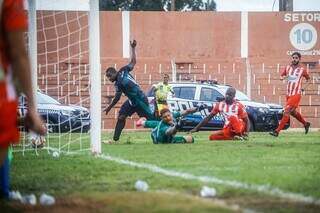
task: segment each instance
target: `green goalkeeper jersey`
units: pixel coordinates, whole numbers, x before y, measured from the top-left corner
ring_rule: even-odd
[[[153,128],[151,134],[151,138],[152,136],[153,143],[172,143],[173,139],[174,139],[174,135],[168,135],[166,134],[167,130],[171,127],[170,124],[167,123],[161,120],[162,121],[146,121],[145,123],[145,127],[148,128]],[[174,119],[181,117],[181,116],[180,112],[173,112],[172,114]]]

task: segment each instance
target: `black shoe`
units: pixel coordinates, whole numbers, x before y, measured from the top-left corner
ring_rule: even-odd
[[[276,131],[271,132],[269,133],[271,136],[278,137],[279,133]]]
[[[305,133],[306,135],[309,131],[309,127],[310,129],[311,123],[310,122],[306,122],[305,127],[304,125],[305,131]]]

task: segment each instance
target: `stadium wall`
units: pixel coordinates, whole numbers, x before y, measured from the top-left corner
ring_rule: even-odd
[[[222,83],[230,84],[247,93],[247,71],[251,70],[251,98],[256,101],[285,104],[285,97],[286,85],[279,80],[279,74],[286,64],[290,63],[290,54],[294,51],[300,51],[303,55],[302,61],[311,73],[311,82],[302,98],[300,110],[312,123],[314,127],[320,127],[320,46],[319,38],[320,28],[320,12],[307,13],[265,12],[250,12],[245,15],[238,12],[131,12],[100,12],[101,63],[102,75],[108,66],[115,66],[119,68],[127,63],[128,49],[124,41],[134,38],[138,41],[137,56],[138,62],[133,74],[145,91],[161,79],[161,73],[171,73],[173,60],[177,67],[177,73],[182,80],[203,79],[217,79]],[[57,85],[57,77],[43,79],[51,73],[60,73],[60,81],[71,81],[67,73],[80,73],[87,76],[88,52],[88,34],[86,12],[71,12],[57,13],[50,11],[38,11],[37,17],[38,31],[38,55],[39,87],[44,90],[49,85]],[[103,116],[103,128],[110,129],[114,127],[117,114],[121,103],[125,100],[124,96],[118,105],[107,116]],[[102,88],[103,108],[107,104],[108,98],[114,94],[114,87],[102,76]],[[56,97],[62,97],[67,91],[62,88],[58,91],[48,91],[49,95]],[[67,99],[59,98],[61,102],[71,103],[80,98],[78,92]],[[135,128],[134,118],[128,120],[126,128]],[[301,126],[292,118],[292,126],[297,127]],[[88,85],[88,79],[84,78],[81,85]],[[243,57],[244,48],[247,48],[247,57]],[[76,90],[80,87],[71,86],[71,90]],[[123,34],[124,30],[128,30],[129,34]],[[85,97],[89,93],[79,93]],[[243,24],[247,21],[248,27]],[[74,65],[77,69],[73,70]]]

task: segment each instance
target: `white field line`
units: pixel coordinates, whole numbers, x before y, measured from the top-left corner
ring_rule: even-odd
[[[140,163],[108,155],[100,154],[94,156],[97,158],[101,158],[101,159],[115,162],[121,164],[139,168],[146,169],[152,172],[157,173],[168,176],[174,177],[178,177],[183,179],[192,180],[196,180],[205,183],[210,183],[223,185],[235,188],[245,189],[262,193],[282,198],[305,203],[311,204],[315,204],[320,206],[320,200],[316,199],[311,196],[306,196],[301,194],[289,192],[284,191],[278,188],[273,187],[269,185],[261,185],[249,184],[236,181],[225,180],[217,178],[213,176],[199,176],[184,172],[180,172],[173,170],[165,169],[152,164]],[[60,150],[60,153],[63,153],[67,155],[72,155],[81,154],[77,151],[73,152],[64,151]],[[52,151],[59,151],[59,149],[53,148],[43,148]],[[84,151],[88,151],[91,149],[84,149],[80,151],[80,152]]]
[[[139,168],[146,169],[152,172],[162,174],[167,176],[176,177],[189,180],[196,180],[205,183],[211,183],[223,185],[235,188],[245,189],[262,193],[282,198],[305,203],[320,205],[320,200],[317,199],[310,196],[306,196],[301,194],[289,192],[284,191],[278,188],[272,187],[269,185],[257,185],[244,183],[236,181],[225,180],[217,178],[213,176],[199,176],[184,172],[180,172],[173,170],[165,169],[152,164],[140,163],[123,159],[121,158],[115,157],[108,155],[100,154],[95,157],[100,158],[106,160],[115,162],[121,164]]]

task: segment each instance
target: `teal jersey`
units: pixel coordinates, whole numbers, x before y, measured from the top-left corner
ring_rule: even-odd
[[[138,106],[143,105],[143,109],[144,108],[147,101],[147,97],[146,96],[131,74],[129,72],[133,70],[133,66],[129,64],[121,68],[118,73],[116,82],[115,83],[115,87],[117,92],[121,92],[125,94],[128,98],[132,106]],[[145,109],[149,111],[151,109]]]
[[[174,135],[168,135],[166,134],[167,130],[171,127],[170,124],[167,123],[161,120],[162,121],[146,121],[145,126],[146,127],[153,128],[151,134],[151,138],[152,136],[153,143],[171,143],[173,139]],[[181,116],[180,112],[173,112],[173,117],[176,118],[181,117]]]

